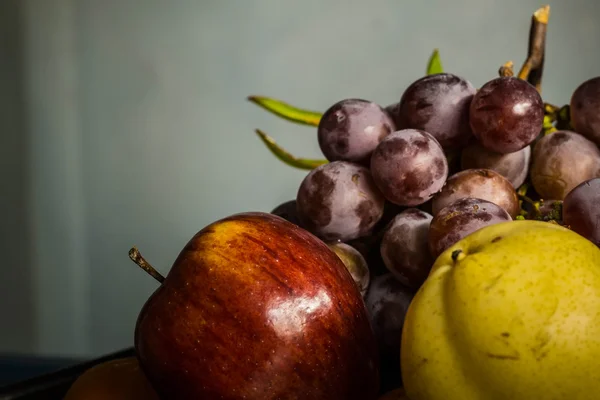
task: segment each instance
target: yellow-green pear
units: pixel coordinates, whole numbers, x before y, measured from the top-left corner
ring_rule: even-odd
[[[429,276],[412,301],[405,319],[401,347],[401,369],[406,392],[411,400],[594,400],[600,398],[600,250],[594,244],[575,233],[556,224],[524,220],[496,224],[482,229],[466,237],[442,253],[436,261]]]

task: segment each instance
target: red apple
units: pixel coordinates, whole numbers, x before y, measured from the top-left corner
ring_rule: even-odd
[[[136,327],[135,346],[142,368],[161,396],[173,400],[210,399],[321,399],[368,400],[377,398],[379,386],[377,346],[364,303],[352,277],[339,258],[322,241],[303,229],[279,217],[264,213],[242,213],[220,220],[204,228],[193,237],[182,250],[161,285],[142,308]]]

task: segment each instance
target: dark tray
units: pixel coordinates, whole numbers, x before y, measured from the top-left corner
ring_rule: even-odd
[[[135,353],[133,348],[129,348],[93,360],[62,369],[56,372],[50,373],[37,377],[5,386],[0,388],[0,400],[62,400],[71,385],[83,372],[96,365],[110,360],[133,356]]]

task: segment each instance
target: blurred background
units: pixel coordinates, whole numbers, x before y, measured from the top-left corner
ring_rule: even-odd
[[[439,47],[445,70],[465,77],[478,87],[495,76],[500,65],[512,59],[518,69],[525,58],[531,13],[544,3],[531,0],[457,0],[451,1],[359,0],[1,0],[0,7],[0,170],[2,223],[0,227],[0,353],[70,357],[94,357],[132,345],[135,321],[142,304],[158,285],[128,259],[127,252],[133,244],[164,274],[193,233],[217,219],[240,211],[267,211],[293,197],[305,173],[279,163],[253,134],[254,127],[263,129],[296,155],[321,159],[315,129],[291,124],[270,115],[245,100],[250,93],[276,97],[301,107],[323,111],[341,98],[360,97],[386,105],[398,101],[404,89],[423,74],[431,50]],[[600,3],[596,0],[555,0],[551,5],[543,95],[545,100],[563,106],[580,83],[600,73]]]

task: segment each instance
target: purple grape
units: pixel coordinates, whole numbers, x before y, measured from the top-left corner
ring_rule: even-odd
[[[397,116],[398,129],[417,129],[425,131],[435,137],[444,149],[460,148],[465,146],[472,134],[469,122],[469,107],[476,90],[471,83],[464,79],[455,75],[447,73],[442,73],[423,77],[411,84],[404,93],[396,110]]]
[[[574,231],[600,247],[600,178],[594,178],[581,183],[568,193],[564,200],[562,212],[564,224]]]
[[[528,146],[516,152],[503,154],[490,151],[485,149],[479,142],[475,141],[462,150],[461,161],[461,169],[489,169],[499,173],[510,181],[514,188],[520,187],[525,181],[528,174],[531,155],[531,146]]]
[[[514,219],[520,212],[519,200],[515,189],[509,181],[497,172],[487,169],[468,169],[455,174],[449,178],[441,191],[434,196],[432,210],[434,216],[438,214],[440,210],[457,200],[463,198],[476,198],[489,201],[505,209]]]
[[[400,366],[400,348],[402,331],[405,317],[408,307],[413,297],[413,293],[401,284],[391,272],[373,279],[365,300],[379,349],[382,377],[382,386],[386,389],[400,386],[401,381]]]
[[[416,208],[409,208],[399,214],[392,220],[384,234],[381,245],[381,254],[387,268],[402,284],[415,290],[419,288],[427,277],[434,261],[429,251],[428,243],[429,227],[433,216]]]
[[[427,132],[413,129],[406,129],[389,134],[376,148],[371,158],[371,171],[376,185],[381,190],[388,201],[401,206],[416,206],[424,203],[432,197],[443,186],[448,174],[448,163],[441,147],[435,138]]]
[[[562,200],[575,187],[585,181],[593,178],[600,177],[600,151],[594,143],[577,133],[569,131],[558,131],[542,137],[535,145],[532,156],[532,164],[530,175],[533,186],[541,198],[548,199]]]
[[[363,297],[365,296],[370,282],[370,272],[367,263],[361,253],[350,245],[340,242],[335,242],[333,243],[328,243],[329,248],[340,258],[352,276]]]
[[[499,77],[488,82],[480,89],[474,97],[470,107],[470,124],[474,135],[485,148],[491,151],[504,154],[519,151],[532,143],[543,129],[544,108],[542,99],[535,87],[523,80],[513,77]]]
[[[574,91],[570,103],[570,111],[571,123],[575,131],[581,134],[600,146],[600,77],[595,77],[584,82]]]
[[[271,211],[271,213],[299,226],[301,225],[298,215],[297,208],[297,204],[296,200],[290,200],[279,205]]]
[[[396,130],[394,123],[388,114],[377,104],[362,99],[347,99],[339,102],[330,107],[323,115],[318,126],[318,141],[322,152],[329,161],[347,161],[361,163],[368,162],[372,153],[377,146],[387,135]]]
[[[430,226],[429,235],[429,247],[432,255],[436,258],[447,249],[468,235],[484,227],[498,223],[512,220],[509,214],[502,208],[495,204],[485,200],[474,198],[462,198],[450,204],[442,209],[433,219]]]
[[[375,185],[368,169],[359,165],[342,161],[337,161],[319,166],[310,172],[301,183],[297,196],[297,208],[299,217],[303,227],[322,239],[329,241],[337,240],[346,241],[370,234],[372,229],[382,216],[385,199]]]

